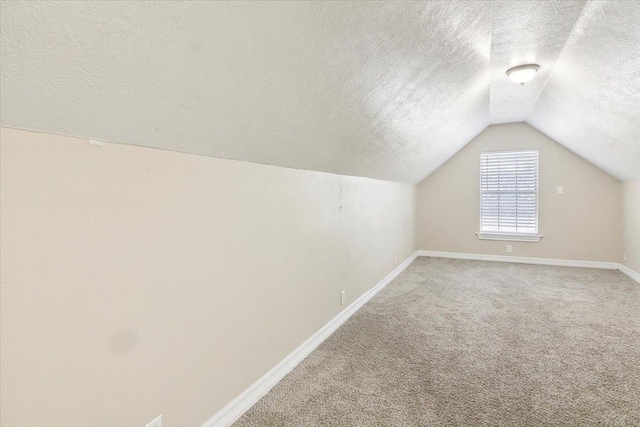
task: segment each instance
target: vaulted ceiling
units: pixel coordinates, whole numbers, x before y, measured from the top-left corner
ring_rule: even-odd
[[[1,125],[282,166],[413,183],[419,182],[457,152],[489,124],[525,121],[621,180],[640,180],[640,2],[628,1],[324,2],[1,2]],[[525,87],[512,83],[505,74],[507,68],[524,63],[539,63],[540,71]]]

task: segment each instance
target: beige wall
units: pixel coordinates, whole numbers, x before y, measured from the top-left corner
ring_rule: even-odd
[[[582,260],[619,262],[621,258],[621,183],[601,170],[561,146],[525,123],[490,126],[457,154],[418,186],[419,248],[424,250]],[[539,176],[539,232],[545,237],[539,242],[511,242],[479,240],[475,233],[479,231],[479,174],[480,152],[488,151],[536,148],[540,151]],[[507,255],[506,244],[513,245],[513,253]],[[557,194],[557,186],[563,186],[564,194]]]
[[[281,168],[116,144],[93,147],[86,140],[3,128],[1,132],[1,291],[2,425],[9,427],[65,426],[142,426],[162,412],[165,427],[199,426],[341,311],[339,292],[345,289],[348,304],[394,269],[394,256],[401,262],[416,250],[416,186]]]
[[[622,264],[625,265],[640,274],[640,181],[623,182],[623,253],[627,252],[628,260]]]

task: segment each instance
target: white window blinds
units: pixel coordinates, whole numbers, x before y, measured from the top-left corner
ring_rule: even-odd
[[[486,152],[481,154],[481,217],[480,232],[497,233],[538,234],[538,150],[527,150],[525,151]]]

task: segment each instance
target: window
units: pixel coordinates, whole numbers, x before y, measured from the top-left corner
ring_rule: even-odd
[[[486,152],[481,154],[480,229],[478,235],[479,239],[537,241],[543,236],[538,235],[538,150],[524,150],[520,151]]]

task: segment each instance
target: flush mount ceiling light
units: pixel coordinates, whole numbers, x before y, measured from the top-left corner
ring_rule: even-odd
[[[538,64],[527,64],[508,69],[506,73],[513,82],[523,85],[531,80],[534,76],[539,68]]]

